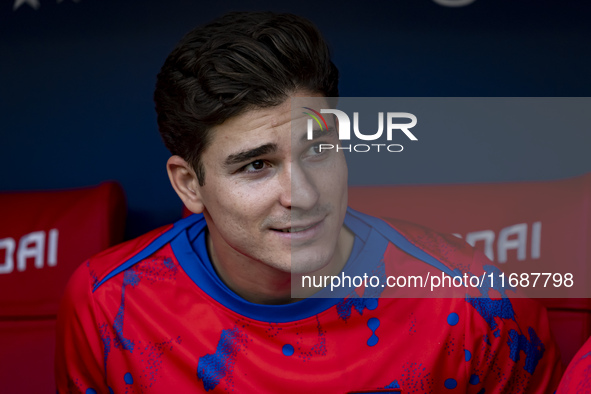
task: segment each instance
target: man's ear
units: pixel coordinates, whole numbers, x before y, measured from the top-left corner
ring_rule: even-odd
[[[200,186],[195,172],[191,165],[179,156],[170,156],[167,162],[167,172],[172,186],[186,207],[193,213],[202,213],[204,209],[202,198],[200,192]]]

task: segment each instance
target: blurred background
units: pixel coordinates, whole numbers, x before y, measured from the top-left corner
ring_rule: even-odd
[[[268,10],[297,13],[317,23],[332,48],[333,58],[341,73],[340,96],[355,97],[586,97],[591,91],[591,22],[591,3],[574,0],[523,2],[504,0],[400,0],[384,2],[340,1],[336,2],[219,1],[157,0],[3,0],[0,7],[0,191],[59,189],[94,185],[106,180],[117,180],[126,191],[128,208],[127,239],[180,218],[182,205],[168,181],[164,164],[169,156],[158,134],[152,99],[155,77],[168,53],[179,39],[193,27],[231,10]],[[577,176],[591,171],[591,134],[582,130],[524,130],[520,132],[479,133],[475,130],[446,129],[440,135],[420,135],[420,144],[391,164],[398,174],[389,181],[398,184],[430,184],[551,180]],[[352,184],[376,183],[361,177],[351,177]]]

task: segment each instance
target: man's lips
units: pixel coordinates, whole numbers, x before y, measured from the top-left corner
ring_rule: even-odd
[[[284,233],[297,233],[305,231],[315,227],[322,222],[325,218],[321,218],[313,221],[309,221],[298,223],[294,223],[290,225],[280,226],[271,228],[271,230]]]
[[[296,225],[294,225],[289,227],[273,229],[273,230],[288,233],[295,233],[299,232],[304,231],[313,227],[319,223],[321,222],[319,221],[310,224]]]

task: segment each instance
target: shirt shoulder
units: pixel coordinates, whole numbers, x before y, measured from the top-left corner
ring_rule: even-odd
[[[407,241],[418,249],[423,251],[436,259],[452,270],[458,270],[461,272],[465,272],[469,271],[477,257],[474,248],[462,239],[450,233],[441,233],[427,227],[418,224],[396,219],[385,219],[388,224],[395,230],[401,234]]]
[[[397,268],[407,270],[409,274],[415,271],[420,274],[430,270],[434,273],[444,273],[452,277],[465,273],[480,274],[484,265],[492,264],[483,253],[479,252],[462,239],[452,234],[441,233],[422,225],[397,219],[373,217],[350,209],[349,214],[356,221],[349,220],[353,225],[353,231],[361,238],[369,239],[373,237],[364,234],[378,233],[380,238],[385,241],[383,257],[386,266],[395,265]],[[371,245],[365,244],[365,249],[370,248],[375,249],[377,243]]]
[[[109,274],[110,274],[123,264],[136,256],[143,251],[144,251],[164,234],[172,229],[174,225],[170,224],[153,230],[143,235],[105,250],[90,258],[83,266],[86,266],[87,271],[91,278],[91,283],[93,287],[105,280]],[[163,246],[162,244],[158,249]]]

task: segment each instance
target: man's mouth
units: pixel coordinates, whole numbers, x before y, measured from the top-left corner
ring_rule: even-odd
[[[277,231],[280,231],[286,233],[295,233],[299,232],[304,231],[315,226],[317,223],[310,224],[312,225],[301,227],[294,227],[282,229],[278,229]]]

